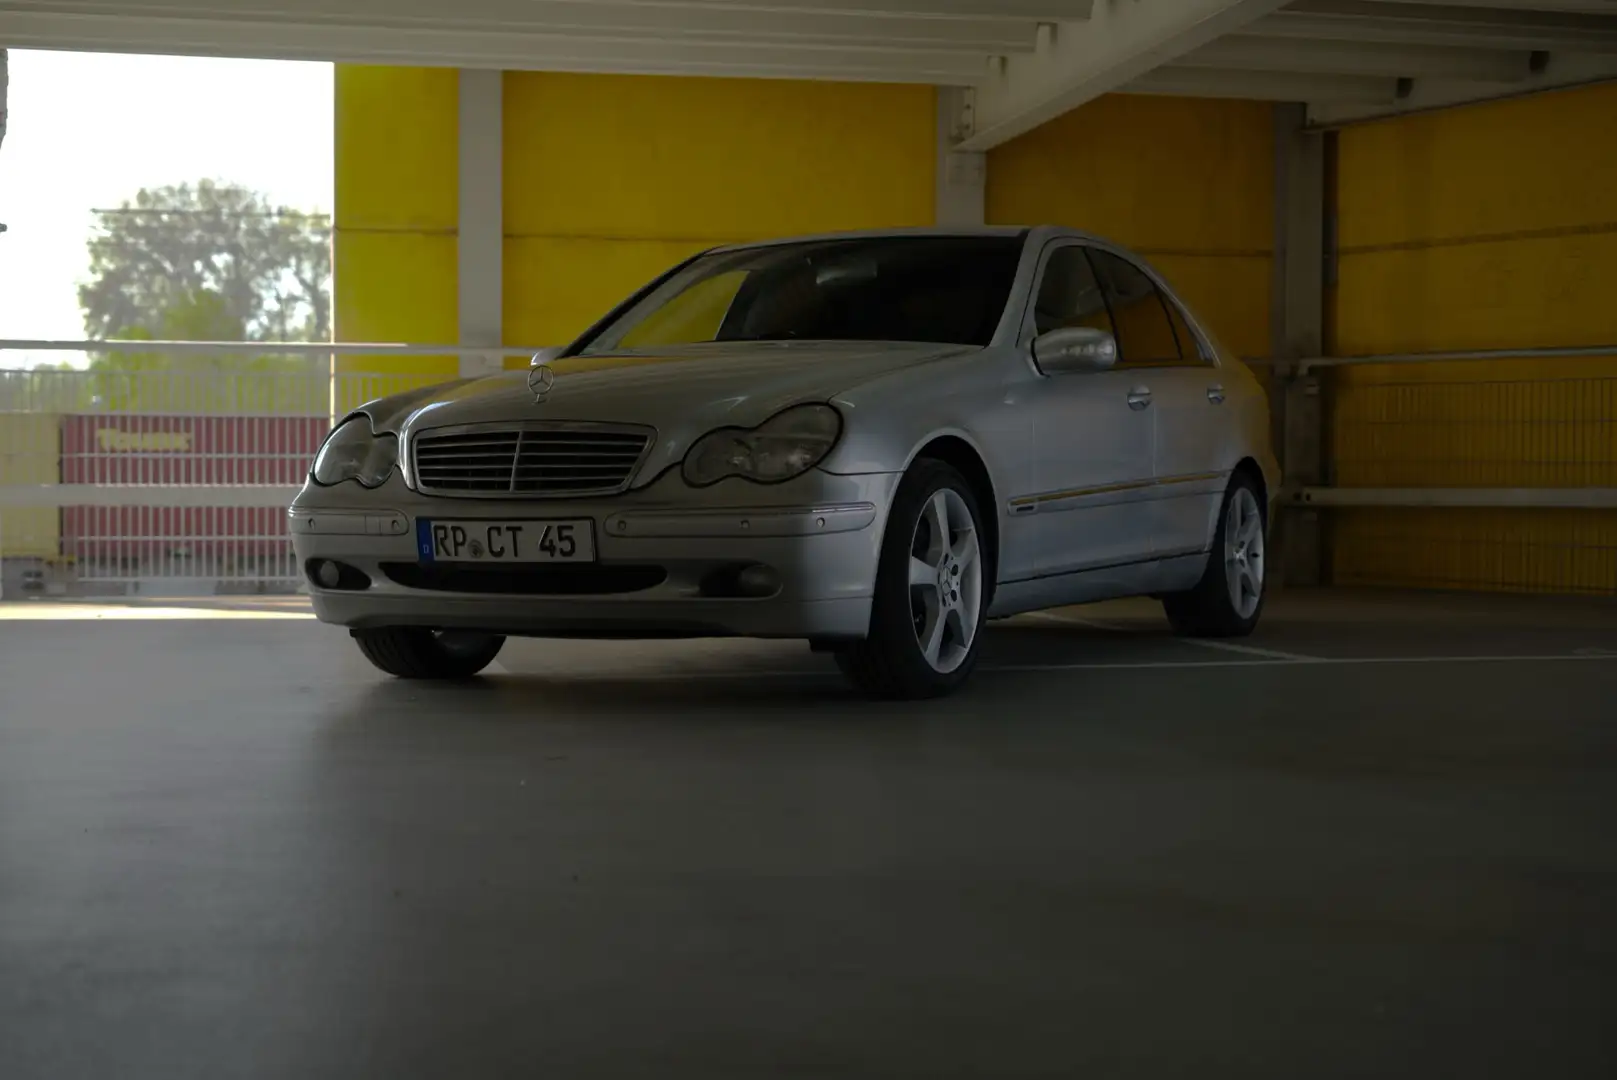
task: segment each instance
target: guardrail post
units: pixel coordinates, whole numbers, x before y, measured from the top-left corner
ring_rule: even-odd
[[[1326,454],[1321,382],[1318,373],[1303,370],[1298,362],[1322,354],[1326,258],[1326,171],[1324,135],[1305,131],[1306,107],[1284,103],[1275,108],[1275,232],[1271,305],[1272,389],[1276,411],[1275,435],[1286,491],[1324,483]],[[1318,510],[1277,506],[1275,529],[1278,577],[1281,584],[1316,585],[1324,580],[1323,528]]]

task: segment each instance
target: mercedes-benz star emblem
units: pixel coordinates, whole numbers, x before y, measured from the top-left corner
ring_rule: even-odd
[[[527,381],[528,388],[534,394],[535,404],[543,403],[553,389],[556,379],[553,369],[544,363],[536,363],[531,366]]]

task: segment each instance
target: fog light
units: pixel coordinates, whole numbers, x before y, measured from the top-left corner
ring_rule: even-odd
[[[781,583],[779,574],[773,568],[755,564],[733,564],[713,569],[703,577],[699,586],[702,597],[717,599],[756,599],[772,597],[779,592]]]
[[[750,597],[767,597],[777,592],[780,586],[779,575],[770,566],[748,566],[737,575],[738,590],[744,595]]]
[[[355,567],[338,561],[325,559],[310,559],[306,565],[306,572],[311,583],[322,589],[338,591],[360,591],[370,588],[371,580],[364,572]]]

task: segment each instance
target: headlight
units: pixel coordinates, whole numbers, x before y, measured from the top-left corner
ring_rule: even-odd
[[[759,483],[777,483],[795,478],[817,465],[830,452],[841,432],[842,422],[839,413],[829,405],[813,404],[786,409],[754,429],[726,428],[710,432],[695,443],[685,457],[682,470],[685,481],[694,486],[709,486],[733,475]]]
[[[316,455],[311,471],[314,481],[324,487],[355,479],[366,488],[380,487],[387,480],[398,460],[398,440],[394,434],[373,435],[369,418],[362,415],[348,420],[333,431]]]

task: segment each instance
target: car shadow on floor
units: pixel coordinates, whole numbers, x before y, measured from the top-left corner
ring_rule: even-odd
[[[547,642],[512,642],[499,667],[479,678],[448,684],[418,683],[381,679],[367,685],[348,715],[372,718],[434,717],[463,711],[482,721],[518,721],[558,715],[644,718],[679,714],[711,720],[811,720],[815,723],[994,712],[1019,695],[1031,679],[1048,688],[1052,676],[1070,680],[1093,668],[1194,664],[1240,657],[1194,649],[1166,634],[1130,634],[1085,625],[997,624],[988,629],[977,671],[963,689],[946,699],[927,702],[885,702],[865,699],[844,680],[833,659],[797,643],[648,642],[635,644],[570,642],[552,649]]]

